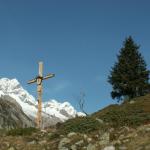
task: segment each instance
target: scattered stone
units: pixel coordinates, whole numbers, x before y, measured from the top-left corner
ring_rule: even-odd
[[[146,146],[145,145],[145,150],[150,150],[150,144]]]
[[[96,146],[90,143],[89,145],[88,143],[87,150],[96,150]]]
[[[136,149],[137,150],[143,150],[144,149],[143,146],[141,146]]]
[[[145,129],[146,132],[150,132],[150,127],[149,127]]]
[[[60,138],[64,138],[64,135],[60,135]]]
[[[28,145],[32,145],[37,143],[36,142],[34,139],[33,141],[27,143]]]
[[[119,150],[127,150],[127,147],[123,146],[121,146],[120,145]]]
[[[85,146],[84,145],[83,150],[87,150],[87,147]]]
[[[97,134],[96,133],[95,138],[99,138],[99,135]]]
[[[10,143],[8,142],[4,142],[4,145],[7,147],[11,146],[10,145]]]
[[[126,139],[121,142],[126,143],[130,141],[129,139]]]
[[[87,139],[89,137],[85,134],[83,135],[84,139]]]
[[[13,147],[11,147],[7,150],[15,150],[15,148]]]
[[[133,100],[132,100],[128,103],[133,104],[136,102]]]
[[[108,146],[103,149],[104,150],[115,150],[115,147],[113,146]]]
[[[46,140],[42,140],[42,141],[37,142],[41,145],[45,144],[46,143],[48,142]]]
[[[130,133],[125,137],[127,138],[131,138],[135,137],[135,133]]]
[[[64,147],[61,148],[61,149],[58,150],[70,150],[68,148]]]
[[[124,139],[124,135],[122,133],[119,137],[119,141],[120,140]]]
[[[122,144],[121,143],[121,141],[119,140],[115,140],[117,141],[112,141],[112,144],[115,145],[117,144],[118,145]]]
[[[77,142],[76,141],[75,145],[81,146],[84,142],[85,141],[81,140]]]
[[[70,142],[70,139],[66,138],[64,138],[60,140],[58,147],[59,150],[67,150],[69,149],[64,146],[64,145]]]
[[[78,134],[74,132],[69,132],[71,133],[68,133],[67,137],[69,138]]]
[[[109,131],[109,132],[113,132],[114,130],[114,128],[110,128]]]
[[[49,146],[46,146],[46,150],[50,150],[51,149],[51,145],[47,145]]]
[[[47,131],[45,130],[41,130],[42,133],[47,133]]]
[[[122,127],[121,127],[119,132],[117,133],[122,134],[129,132],[130,130],[130,128],[125,126],[124,126]]]
[[[92,138],[87,138],[87,141],[90,142],[92,141]]]
[[[72,145],[71,148],[71,150],[77,150],[76,145]]]
[[[105,132],[100,138],[99,144],[101,145],[105,145],[109,144],[110,136],[111,135],[107,132]]]

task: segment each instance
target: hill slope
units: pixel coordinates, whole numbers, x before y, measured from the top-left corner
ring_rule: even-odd
[[[121,149],[121,147],[123,147],[122,149],[133,150],[140,148],[144,150],[145,149],[149,150],[150,148],[150,94],[147,95],[133,99],[129,102],[127,101],[119,105],[115,104],[116,105],[111,105],[95,113],[90,116],[86,117],[71,119],[62,124],[58,127],[58,131],[63,135],[72,133],[72,132],[76,133],[76,137],[73,137],[71,141],[69,142],[72,144],[65,144],[70,146],[76,143],[77,142],[73,142],[74,138],[79,138],[79,139],[84,141],[81,147],[81,150],[84,146],[89,147],[87,146],[91,143],[94,150],[98,150],[110,145],[114,148],[111,149]],[[85,135],[87,136],[86,140],[84,139]],[[91,141],[89,143],[88,141],[89,137]]]
[[[3,134],[2,138],[0,140],[0,145],[2,150],[11,147],[18,149],[32,149],[38,150],[42,149],[53,150],[149,150],[150,148],[150,94],[145,96],[134,99],[129,102],[125,102],[120,105],[111,105],[87,117],[79,117],[72,119],[60,124],[57,124],[57,128],[50,128],[44,131],[37,131],[29,135],[23,135],[24,131],[18,131],[19,129],[11,131],[6,135]],[[22,137],[18,136],[22,132]]]
[[[91,115],[87,117],[80,117],[73,119],[71,119],[62,124],[60,130],[67,133],[72,131],[79,132],[79,133],[82,132],[90,132],[89,133],[95,130],[99,130],[99,128],[103,128],[102,127],[107,129],[108,127],[111,128],[118,128],[123,126],[136,127],[140,125],[146,124],[150,123],[150,94],[147,95],[142,97],[140,97],[133,99],[129,102],[125,102],[119,105],[118,104],[114,104],[107,107],[99,111],[94,113]]]
[[[119,105],[111,105],[93,114],[92,117],[97,118],[101,118],[104,122],[108,122],[111,126],[115,127],[124,126],[124,125],[129,126],[138,126],[138,125],[150,123],[150,94],[148,94],[148,95],[132,99],[130,102],[126,101],[123,103]]]

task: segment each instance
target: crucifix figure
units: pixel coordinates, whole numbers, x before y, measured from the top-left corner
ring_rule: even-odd
[[[43,62],[39,62],[39,75],[35,78],[31,80],[28,81],[28,84],[35,83],[36,81],[37,85],[37,94],[38,108],[37,116],[36,121],[37,128],[42,128],[42,81],[46,79],[54,77],[56,75],[49,73],[51,74],[49,74],[44,77],[43,76]]]

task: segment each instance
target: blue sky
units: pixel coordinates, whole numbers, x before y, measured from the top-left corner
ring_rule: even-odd
[[[125,38],[131,35],[135,41],[137,43],[141,45],[140,51],[143,55],[148,65],[148,69],[150,69],[150,1],[146,0],[136,1],[138,0],[111,0],[52,0],[0,0],[0,71],[0,77],[17,78],[26,89],[36,97],[36,85],[27,85],[28,80],[37,75],[38,71],[38,61],[42,60],[44,63],[44,74],[51,72],[56,74],[56,77],[44,82],[44,91],[43,100],[56,99],[62,102],[67,100],[78,109],[77,97],[79,96],[80,92],[85,92],[86,96],[85,110],[89,113],[96,111],[110,104],[116,102],[110,98],[111,85],[107,84],[107,77],[111,68],[116,60],[116,55],[120,49]]]

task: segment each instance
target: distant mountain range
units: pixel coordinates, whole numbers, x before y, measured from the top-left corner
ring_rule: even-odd
[[[23,125],[22,126],[26,125],[27,126],[33,126],[35,118],[36,118],[37,110],[37,102],[34,97],[27,92],[21,85],[18,81],[17,79],[0,78],[0,102],[6,103],[10,106],[13,103],[12,107],[18,108],[18,113],[24,113],[21,115],[25,117],[22,121],[26,120],[26,122],[21,124]],[[48,100],[50,101],[43,102],[42,107],[43,125],[46,126],[54,125],[59,122],[63,122],[69,119],[69,118],[73,118],[77,116],[84,116],[85,114],[76,111],[72,105],[68,102],[60,103],[55,100]],[[4,105],[5,104],[1,105],[0,106],[0,121],[2,118],[2,116],[5,116]],[[0,123],[0,127],[3,126],[5,122],[4,121],[7,118],[9,119],[8,115],[5,119],[3,117],[3,124],[2,126],[2,122]],[[10,107],[9,107],[8,109],[13,109]],[[31,119],[33,123],[30,123]],[[12,110],[10,110],[11,113]],[[25,116],[26,114],[26,118]]]

